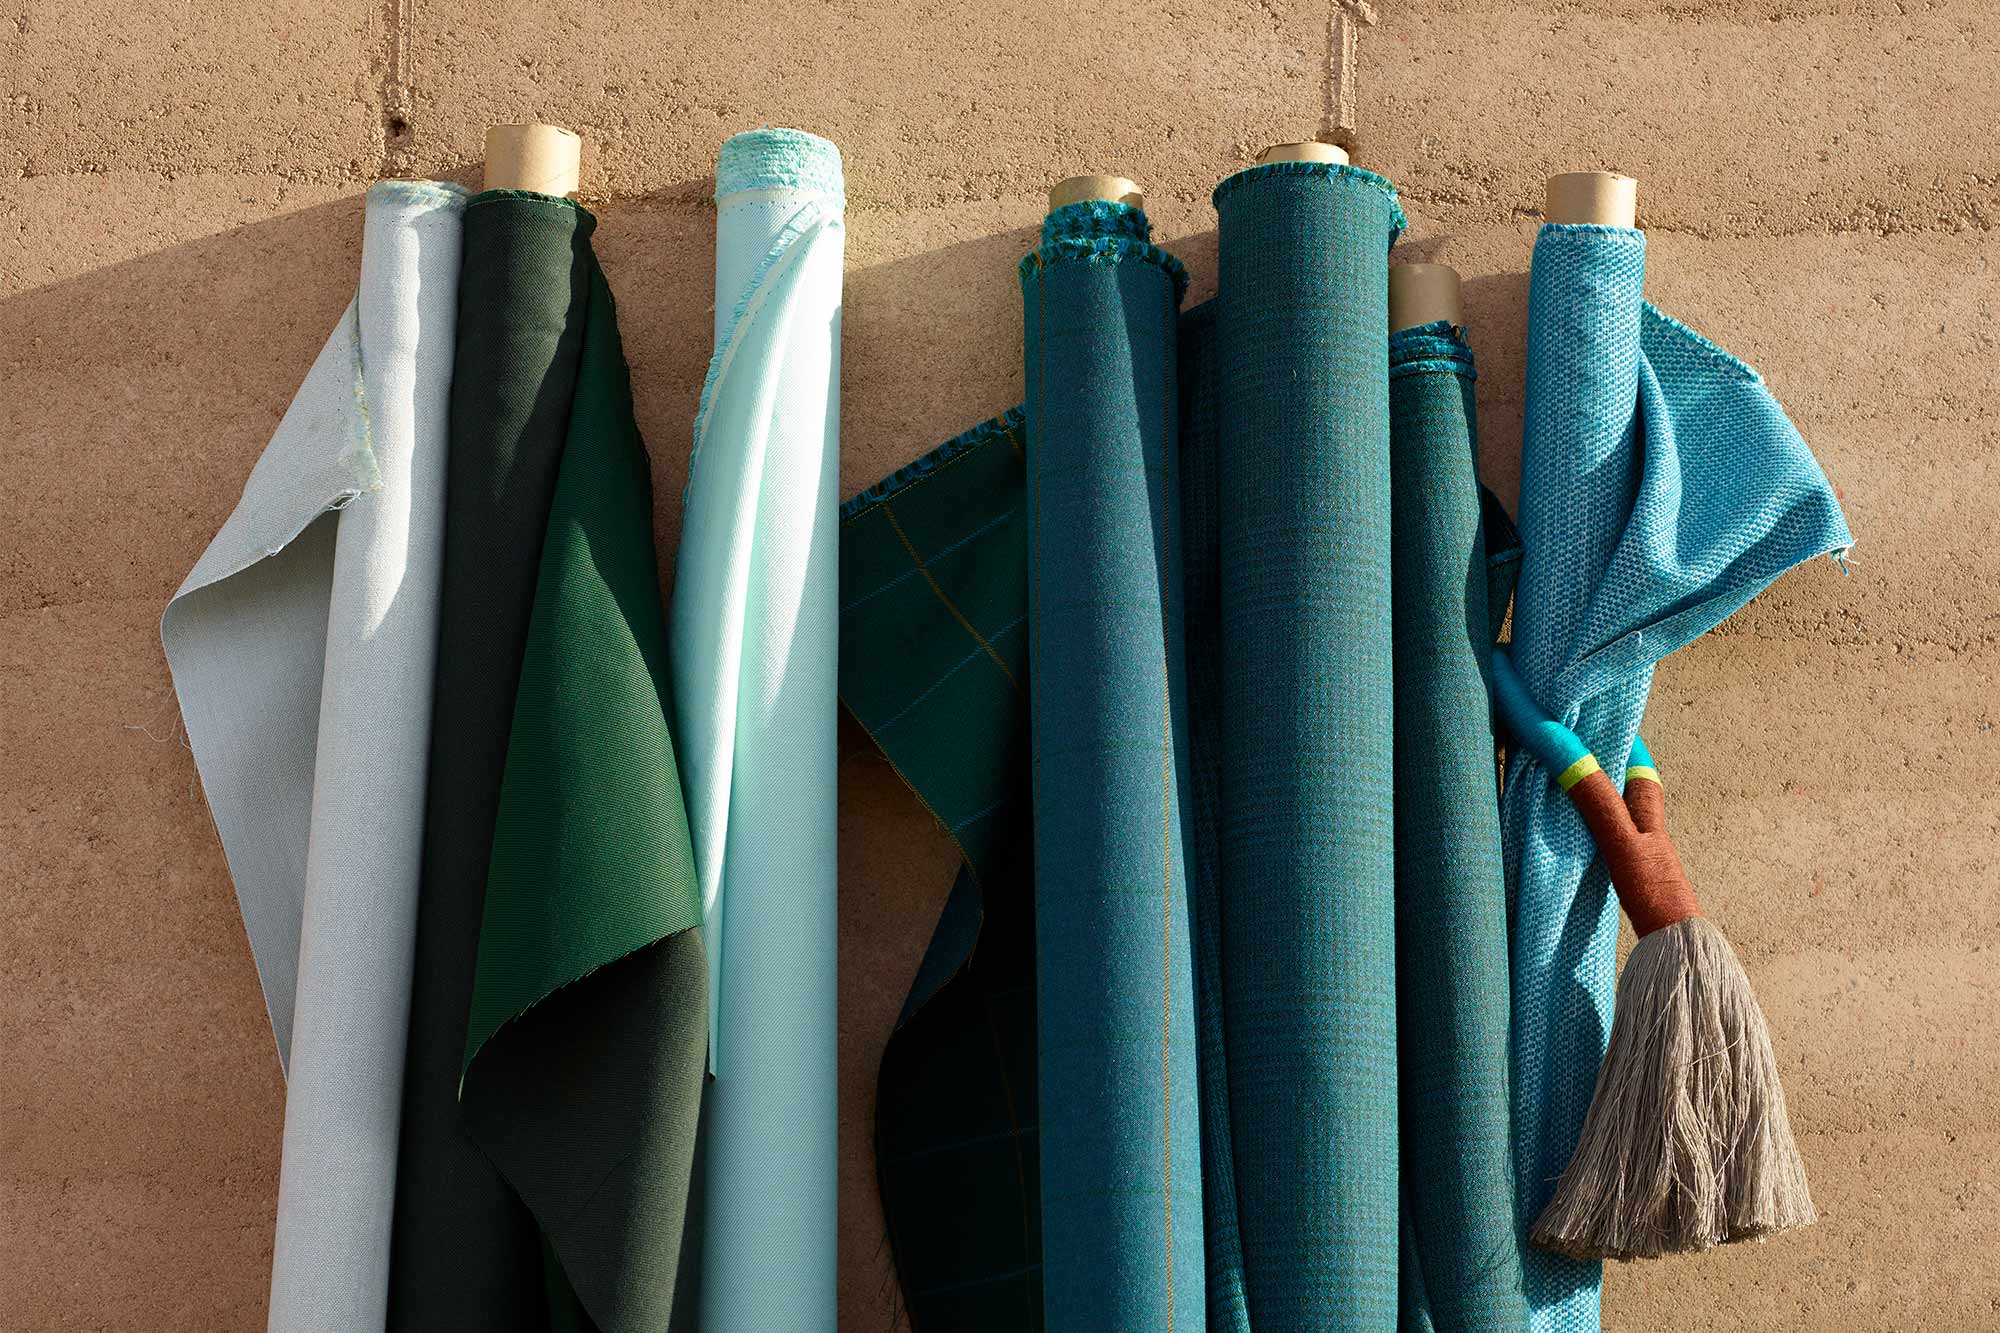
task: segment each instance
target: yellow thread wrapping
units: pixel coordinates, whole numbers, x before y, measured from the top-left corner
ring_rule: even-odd
[[[1642,765],[1633,765],[1626,769],[1625,778],[1628,783],[1636,779],[1650,781],[1661,785],[1661,779],[1657,771],[1654,767]]]
[[[1601,771],[1600,764],[1594,755],[1586,754],[1558,775],[1557,780],[1562,791],[1567,792],[1578,783],[1593,774]]]

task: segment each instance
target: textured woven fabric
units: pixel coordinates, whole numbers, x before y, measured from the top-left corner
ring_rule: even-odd
[[[829,142],[794,130],[760,130],[726,140],[717,166],[716,345],[696,424],[671,621],[677,725],[709,952],[713,1079],[704,1106],[700,1327],[707,1332],[832,1329],[836,1302],[836,912],[837,540],[839,330],[844,232],[839,151]]]
[[[1197,1029],[1204,1220],[1209,1333],[1249,1333],[1249,1316],[1238,1215],[1227,1072],[1227,1037],[1223,1011],[1220,823],[1221,819],[1221,663],[1218,464],[1221,360],[1216,349],[1218,304],[1212,300],[1184,314],[1180,332],[1180,475],[1184,539],[1185,652],[1188,687],[1190,774],[1187,830]]]
[[[467,205],[451,413],[443,577],[416,955],[397,1180],[388,1328],[400,1330],[459,1328],[536,1333],[547,1327],[543,1245],[532,1216],[466,1130],[459,1093],[487,877],[519,679],[540,570],[541,548],[569,428],[591,286],[591,214],[567,201],[521,192],[491,191]]]
[[[1043,1233],[1045,1328],[1079,1330],[1196,1326],[1205,1319],[1197,1069],[1182,810],[1187,806],[1178,498],[1176,336],[1183,275],[1176,261],[1148,245],[1145,215],[1135,208],[1102,217],[1085,207],[1051,213],[1041,247],[1021,264],[1026,326],[1032,771],[1035,839],[1035,915]]]
[[[1512,658],[1534,699],[1589,745],[1608,771],[1621,772],[1643,713],[1655,662],[1724,620],[1788,567],[1852,543],[1832,491],[1807,447],[1753,370],[1643,302],[1644,238],[1638,230],[1547,224],[1538,235],[1531,275],[1520,525],[1526,549],[1515,610]],[[1520,1226],[1530,1225],[1546,1202],[1578,1138],[1610,1027],[1618,911],[1586,828],[1549,775],[1524,751],[1510,758],[1502,810],[1512,927],[1512,1095]],[[1568,1332],[1598,1328],[1600,1267],[1530,1250],[1525,1263],[1533,1329]]]
[[[1401,1274],[1403,1330],[1520,1330],[1528,1318],[1516,1228],[1507,1088],[1508,944],[1493,735],[1486,676],[1493,631],[1477,463],[1472,354],[1461,333],[1439,323],[1402,330],[1390,338],[1395,824],[1397,1036],[1402,1188],[1408,1241]]]
[[[1032,1330],[1042,1327],[1040,1179],[1038,1163],[1031,832],[1028,769],[1025,462],[1019,409],[956,438],[843,505],[841,544],[841,700],[964,853],[965,861],[882,1059],[877,1092],[876,1161],[889,1239],[908,1317],[915,1333]]]
[[[1227,1069],[1239,1217],[1251,1325],[1258,1330],[1390,1329],[1398,1312],[1398,1193],[1392,767],[1392,662],[1386,252],[1403,224],[1392,186],[1353,168],[1288,162],[1248,169],[1218,186],[1220,275],[1219,594],[1221,647],[1221,896]]]
[[[667,635],[652,528],[650,468],[634,422],[629,381],[609,288],[592,260],[565,445],[545,529],[494,830],[464,1054],[461,1110],[468,1133],[530,1209],[561,1276],[594,1328],[621,1333],[664,1328],[672,1312],[707,1046],[706,983],[693,864],[668,713]]]
[[[200,773],[232,868],[288,1077],[269,1327],[306,1333],[358,1333],[381,1329],[387,1297],[390,1228],[422,837],[422,808],[442,555],[446,428],[464,193],[455,186],[385,181],[368,192],[359,292],[253,472],[240,504],[163,617],[163,637]]]

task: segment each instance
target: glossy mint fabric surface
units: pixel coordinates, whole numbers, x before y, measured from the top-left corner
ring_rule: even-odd
[[[1519,1331],[1527,1318],[1518,1235],[1513,1225],[1513,1172],[1507,1091],[1508,945],[1496,765],[1486,671],[1498,618],[1489,611],[1489,558],[1478,487],[1473,354],[1462,332],[1441,323],[1400,330],[1390,338],[1392,565],[1395,688],[1394,717],[1397,1049],[1405,1246],[1401,1267],[1402,1329],[1455,1333]]]
[[[664,625],[651,532],[649,488],[610,296],[589,244],[594,218],[567,199],[490,190],[467,205],[452,416],[444,575],[415,994],[412,1005],[389,1326],[400,1329],[631,1329],[659,1327],[671,1310],[706,1041],[705,985],[692,868],[665,703]]]
[[[1392,1328],[1398,1316],[1398,1207],[1390,472],[1386,255],[1404,222],[1393,188],[1380,177],[1345,166],[1282,162],[1241,171],[1218,186],[1220,290],[1217,296],[1221,410],[1218,442],[1222,983],[1237,1202],[1250,1323],[1258,1331]]]
[[[1173,1328],[1175,1316],[1196,1322],[1205,1308],[1197,1083],[1184,824],[1187,773],[1178,465],[1177,321],[1184,274],[1178,262],[1149,244],[1145,214],[1126,205],[1095,203],[1056,209],[1020,270],[1026,311],[1028,548],[1041,1164],[1045,1328]]]
[[[446,431],[464,192],[451,185],[384,181],[367,195],[359,289],[251,475],[238,506],[167,609],[161,631],[202,781],[230,863],[289,1081],[269,1319],[271,1329],[352,1333],[381,1328],[387,1295],[390,1227],[422,835],[422,807],[442,556]]]
[[[1610,773],[1622,773],[1659,659],[1714,627],[1792,565],[1852,544],[1838,504],[1818,463],[1754,370],[1642,301],[1645,237],[1634,229],[1545,224],[1538,237],[1531,271],[1520,521],[1526,551],[1515,608],[1512,661],[1544,710],[1580,735]],[[1512,1096],[1520,1227],[1532,1225],[1575,1147],[1610,1029],[1618,911],[1588,832],[1552,779],[1528,753],[1510,759],[1502,811],[1512,923]],[[1598,1328],[1600,1266],[1529,1250],[1525,1266],[1533,1329],[1566,1332]]]
[[[876,1162],[891,1253],[909,1320],[916,1333],[1032,1330],[1042,1327],[1040,1175],[1038,1167],[1031,822],[1028,776],[1026,514],[1023,413],[1017,408],[955,438],[842,505],[840,667],[841,701],[960,848],[965,859],[883,1055],[876,1098]]]
[[[695,428],[671,624],[678,729],[709,952],[713,1079],[704,1108],[704,1215],[700,1267],[700,1323],[705,1332],[832,1329],[836,1302],[835,916],[838,395],[844,199],[839,153],[828,141],[792,130],[759,130],[726,140],[717,166],[716,345]]]

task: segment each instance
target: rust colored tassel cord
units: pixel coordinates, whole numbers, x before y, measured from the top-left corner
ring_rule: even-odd
[[[1703,916],[1665,825],[1663,785],[1642,740],[1635,743],[1622,795],[1575,734],[1540,712],[1503,651],[1495,659],[1495,696],[1507,728],[1558,777],[1592,834],[1622,906],[1640,937],[1619,980],[1612,1033],[1580,1139],[1553,1197],[1531,1230],[1533,1244],[1573,1257],[1628,1260],[1699,1251],[1812,1223],[1816,1215],[1789,1122],[1768,1026],[1740,963],[1722,933]]]

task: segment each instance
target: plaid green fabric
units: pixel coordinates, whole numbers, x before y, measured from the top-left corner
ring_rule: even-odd
[[[965,433],[847,502],[842,508],[840,685],[842,702],[964,852],[965,864],[884,1055],[878,1082],[876,1141],[878,1174],[894,1257],[911,1322],[917,1330],[1040,1329],[1042,1306],[1031,842],[1028,773],[1026,522],[1023,416],[1018,408]]]

